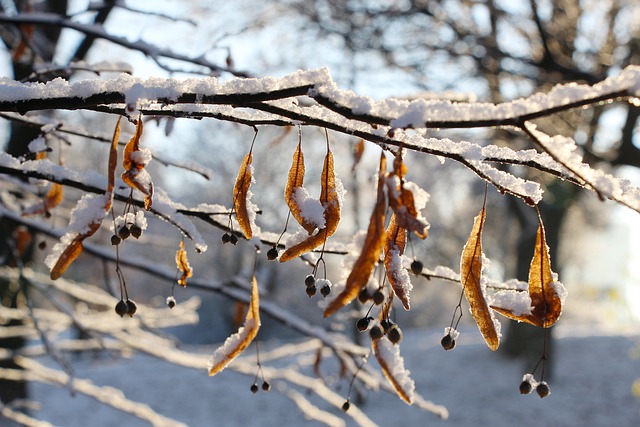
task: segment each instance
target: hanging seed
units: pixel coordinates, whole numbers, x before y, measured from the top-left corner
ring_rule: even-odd
[[[380,323],[380,324],[383,329],[385,334],[387,333],[393,323],[388,319],[383,319]]]
[[[519,387],[519,390],[521,394],[527,394],[531,393],[533,389],[532,385],[529,381],[523,380],[525,381],[522,381]]]
[[[126,302],[127,307],[127,311],[126,314],[128,314],[131,318],[135,314],[137,310],[137,306],[135,302],[133,300],[127,299]]]
[[[550,388],[546,382],[542,381],[537,385],[536,390],[537,394],[542,398],[547,397],[550,393]]]
[[[270,385],[271,384],[266,381],[263,381],[262,386],[262,390],[269,392],[271,387]]]
[[[230,242],[230,236],[229,234],[225,232],[222,236],[221,239],[222,243],[225,244]]]
[[[452,336],[448,334],[449,335],[445,335],[441,340],[441,343],[442,347],[446,350],[452,350],[456,345],[456,340],[452,338]]]
[[[134,238],[138,239],[141,237],[142,233],[142,228],[135,224],[133,224],[130,228],[130,233]]]
[[[311,274],[305,277],[305,285],[308,287],[314,286],[315,284],[315,277]]]
[[[379,288],[373,295],[372,297],[375,304],[378,305],[382,304],[385,301],[386,297],[385,292],[381,289],[383,288]]]
[[[236,245],[238,241],[238,237],[236,235],[232,234],[229,237],[229,241],[232,245]]]
[[[350,408],[350,401],[348,400],[346,401],[345,401],[341,408],[343,412],[347,412]]]
[[[316,294],[317,289],[315,285],[311,285],[313,286],[307,286],[306,291],[307,295],[311,298],[312,297]]]
[[[394,344],[398,344],[402,341],[403,335],[401,329],[395,324],[393,324],[389,329],[387,332],[387,336],[390,342]]]
[[[326,284],[321,287],[320,291],[323,297],[327,297],[331,292],[331,288],[329,284]]]
[[[367,330],[372,319],[374,318],[370,317],[364,317],[360,319],[359,319],[356,324],[357,329],[359,332],[363,332]]]
[[[276,260],[278,257],[278,250],[274,247],[273,247],[267,251],[267,259],[271,261]]]
[[[363,304],[367,302],[370,298],[371,300],[371,296],[366,288],[363,288],[358,295],[358,301]]]
[[[384,335],[384,331],[380,325],[375,325],[369,330],[371,339],[380,339]]]
[[[415,261],[414,259],[410,266],[411,271],[416,275],[422,274],[421,273],[423,269],[423,263],[420,261],[416,259]]]
[[[250,388],[251,392],[255,394],[256,393],[259,391],[259,388],[257,384],[255,383],[253,384],[252,384]]]
[[[125,227],[127,226],[123,226],[119,228],[117,232],[118,236],[123,240],[127,239],[130,235],[131,234],[129,228]]]
[[[115,246],[120,244],[122,240],[118,235],[114,234],[113,236],[112,234],[110,241],[111,239],[111,244]]]
[[[44,250],[45,249],[47,245],[46,241],[43,240],[38,243],[38,247],[40,250]]]
[[[167,306],[171,309],[175,307],[177,303],[175,297],[172,295],[166,298],[166,302]]]
[[[115,309],[116,313],[121,317],[123,317],[128,312],[128,308],[127,303],[123,300],[121,300],[116,304]]]

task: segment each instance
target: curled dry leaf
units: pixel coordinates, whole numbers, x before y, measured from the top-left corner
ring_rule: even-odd
[[[499,323],[495,318],[488,304],[486,296],[486,288],[481,279],[483,266],[482,239],[482,233],[485,219],[486,209],[486,196],[485,202],[478,216],[475,217],[473,227],[468,240],[463,250],[461,259],[460,276],[465,296],[470,305],[471,313],[478,326],[481,333],[490,349],[494,351],[498,348],[500,340]]]
[[[399,397],[409,405],[413,404],[414,396],[415,384],[410,376],[410,372],[405,368],[403,359],[400,354],[399,345],[394,345],[384,336],[381,338],[372,340],[372,347],[376,358],[385,376],[394,388]]]
[[[302,189],[303,185],[305,172],[304,157],[301,147],[301,143],[298,143],[296,150],[293,155],[292,164],[288,174],[288,178],[285,190],[285,200],[293,216],[304,229],[311,235],[317,228],[315,224],[304,216],[302,206],[300,206],[300,197],[295,196],[297,192],[302,191],[296,189]]]
[[[545,231],[542,220],[538,212],[539,222],[534,253],[530,266],[529,275],[529,289],[528,298],[522,292],[510,291],[501,291],[496,293],[492,307],[501,314],[511,319],[524,322],[536,326],[547,328],[555,324],[562,312],[563,302],[567,291],[562,284],[557,281],[557,277],[551,269],[549,249],[546,243]]]
[[[325,226],[321,229],[301,242],[287,249],[279,258],[280,262],[284,262],[304,254],[314,249],[324,243],[328,238],[334,234],[340,221],[341,215],[340,197],[337,190],[334,168],[334,160],[332,152],[328,150],[321,175],[321,191],[320,200],[324,210],[323,215],[325,222]]]
[[[64,198],[64,193],[63,186],[58,183],[52,183],[44,199],[37,203],[24,209],[22,213],[23,216],[36,215],[44,215],[48,213],[60,204]]]
[[[386,238],[384,250],[384,263],[386,271],[386,275],[396,296],[400,299],[405,310],[410,310],[410,293],[412,286],[409,274],[402,264],[402,256],[405,250],[407,235],[407,230],[399,226],[396,214],[394,214],[391,219],[386,231]]]
[[[362,158],[364,153],[365,147],[365,143],[364,139],[360,138],[361,139],[358,139],[354,145],[353,150],[353,163],[352,167],[351,172],[354,173]]]
[[[187,278],[192,277],[193,272],[188,260],[186,250],[184,245],[184,241],[181,240],[179,249],[176,253],[175,259],[177,268],[181,272],[181,276],[178,280],[177,283],[182,286],[185,287],[187,283]]]
[[[105,214],[109,212],[112,204],[115,178],[115,168],[117,164],[117,148],[120,132],[120,117],[117,122],[110,148],[108,166],[108,182],[106,194],[100,195],[84,195],[71,213],[71,220],[66,233],[54,247],[51,254],[46,258],[45,263],[50,269],[50,276],[53,281],[62,276],[71,263],[79,256],[83,249],[82,242],[87,238],[91,236],[99,229]]]
[[[328,305],[324,312],[324,317],[328,317],[347,304],[351,302],[366,285],[373,270],[381,255],[385,240],[385,232],[384,228],[386,205],[386,196],[384,190],[385,180],[386,160],[384,152],[382,152],[380,161],[378,186],[377,191],[377,199],[370,221],[362,250],[359,257],[355,262],[346,282],[345,287],[341,293],[334,299]]]
[[[139,144],[143,130],[142,119],[140,115],[137,120],[135,134],[126,145],[123,154],[123,165],[124,171],[121,177],[125,183],[132,188],[140,191],[145,195],[144,206],[147,211],[151,208],[153,196],[153,184],[150,176],[145,167],[151,159],[151,152],[147,149],[140,149]]]
[[[249,189],[253,178],[252,155],[251,150],[243,159],[241,166],[239,170],[234,188],[233,195],[234,209],[236,213],[236,218],[241,229],[247,239],[251,239],[253,235],[248,209],[248,198],[250,195]]]
[[[238,329],[238,331],[226,339],[223,345],[214,352],[208,364],[208,370],[210,377],[223,370],[228,364],[246,349],[256,336],[260,327],[259,306],[259,297],[257,281],[254,274],[252,278],[250,302],[244,325]]]

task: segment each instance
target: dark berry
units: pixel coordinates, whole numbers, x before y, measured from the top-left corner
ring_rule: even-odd
[[[423,269],[423,264],[421,261],[417,260],[413,260],[410,267],[412,272],[416,275],[422,274],[421,273]]]
[[[451,350],[455,348],[456,344],[456,340],[452,338],[452,336],[448,334],[442,338],[441,343],[442,347],[446,350]]]
[[[384,335],[384,331],[380,325],[375,325],[369,330],[371,339],[380,339]]]
[[[255,383],[253,384],[252,384],[250,388],[251,392],[255,394],[256,393],[259,391],[259,388],[257,384]]]
[[[374,293],[372,297],[375,304],[378,305],[382,304],[385,301],[386,297],[385,292],[380,288]]]
[[[311,285],[313,286],[307,286],[306,291],[306,292],[309,297],[313,297],[316,293],[317,289],[315,285]]]
[[[128,312],[128,308],[127,303],[123,300],[121,300],[116,304],[115,309],[116,313],[120,316],[123,317]]]
[[[120,244],[122,240],[118,235],[114,234],[113,236],[112,234],[110,241],[111,239],[111,244],[115,246]]]
[[[238,241],[238,237],[236,235],[232,234],[231,234],[229,238],[229,241],[232,245],[236,245]]]
[[[329,284],[326,284],[321,287],[320,291],[323,297],[327,297],[330,293],[331,292],[331,288]]]
[[[397,325],[393,324],[387,332],[387,336],[390,342],[394,344],[398,344],[402,341],[403,335],[401,330]]]
[[[350,408],[350,401],[348,400],[346,401],[345,401],[341,408],[343,412],[347,412]]]
[[[44,250],[45,249],[47,245],[46,241],[42,240],[44,241],[42,241],[38,243],[38,247],[40,250]]]
[[[129,228],[125,227],[127,226],[123,226],[119,228],[117,232],[118,236],[123,240],[127,239],[130,235],[131,234]]]
[[[537,394],[542,398],[547,397],[550,393],[550,388],[546,382],[542,381],[537,385],[536,390]]]
[[[142,228],[135,224],[130,227],[130,233],[134,238],[138,239],[140,238],[142,234]]]
[[[364,304],[365,303],[370,299],[371,299],[371,296],[366,288],[363,288],[358,295],[358,299],[360,303]]]
[[[272,261],[278,258],[278,250],[274,247],[273,247],[267,251],[267,259],[271,261]]]
[[[532,392],[532,385],[529,381],[523,380],[525,381],[522,381],[519,387],[519,390],[521,394],[528,394]]]
[[[167,306],[171,309],[175,307],[177,303],[175,298],[172,294],[172,296],[167,297],[166,302]]]
[[[221,239],[223,244],[229,243],[230,241],[230,236],[229,234],[225,232],[222,236]]]
[[[137,310],[137,306],[135,302],[133,300],[127,299],[126,302],[127,308],[127,312],[126,312],[131,318],[135,314]]]
[[[356,326],[358,330],[358,331],[363,332],[367,330],[371,320],[374,318],[370,317],[363,317],[357,321]]]
[[[262,386],[262,390],[266,391],[270,391],[271,386],[269,385],[271,384],[266,381],[263,381]]]
[[[314,286],[315,284],[315,277],[311,274],[307,276],[306,275],[305,282],[304,280],[306,286],[309,287]]]
[[[381,326],[386,334],[390,328],[393,323],[388,319],[383,319],[380,323]]]

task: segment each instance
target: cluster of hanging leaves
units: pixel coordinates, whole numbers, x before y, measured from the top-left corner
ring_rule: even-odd
[[[117,149],[120,133],[120,124],[121,118],[119,118],[112,139],[109,152],[108,169],[108,182],[105,194],[101,195],[84,195],[71,214],[72,221],[69,226],[70,231],[61,238],[60,242],[55,245],[52,253],[45,262],[50,266],[50,277],[54,280],[62,276],[71,263],[79,256],[83,249],[83,241],[94,234],[99,229],[105,214],[111,209],[115,179],[115,171],[117,163]]]

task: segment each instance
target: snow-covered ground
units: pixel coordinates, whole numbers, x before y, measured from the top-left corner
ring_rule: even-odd
[[[441,331],[427,330],[406,331],[402,347],[402,354],[416,384],[416,389],[424,398],[448,407],[449,419],[445,421],[419,409],[407,406],[396,397],[383,392],[370,393],[361,408],[370,418],[381,426],[400,425],[404,427],[430,425],[511,427],[515,426],[592,427],[606,426],[629,427],[640,425],[640,402],[632,394],[632,384],[640,375],[640,360],[632,354],[640,341],[639,333],[607,333],[589,328],[561,327],[555,333],[559,338],[554,359],[555,375],[550,381],[552,395],[542,400],[534,393],[525,397],[519,394],[518,386],[526,368],[521,363],[493,353],[481,342],[478,332],[463,333],[459,344],[453,351],[445,352],[439,345]],[[323,425],[306,419],[291,401],[278,392],[278,381],[273,381],[271,393],[261,391],[254,395],[249,390],[252,379],[228,369],[213,378],[207,377],[204,365],[200,371],[178,367],[144,356],[138,355],[129,360],[85,359],[74,362],[77,377],[91,378],[96,384],[121,388],[130,399],[149,404],[156,411],[191,426],[274,426]],[[143,426],[147,423],[109,408],[83,396],[71,397],[68,390],[37,384],[32,387],[32,397],[42,403],[42,408],[32,414],[55,425],[72,427]],[[345,419],[348,425],[355,425],[348,417],[320,401],[321,408]],[[346,380],[338,383],[343,385],[339,394],[346,395]],[[275,347],[274,342],[268,342],[264,346]]]

